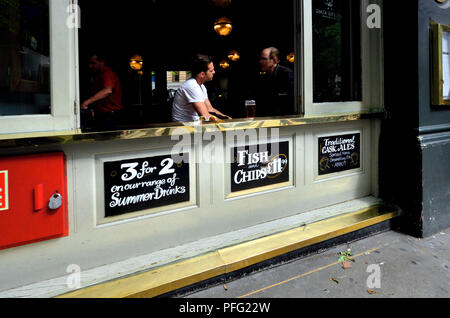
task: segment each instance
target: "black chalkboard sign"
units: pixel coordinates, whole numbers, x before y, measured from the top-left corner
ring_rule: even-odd
[[[360,168],[361,164],[360,161],[361,157],[360,148],[360,133],[351,134],[335,136],[321,137],[318,142],[319,148],[319,157],[318,163],[319,167],[319,175],[323,175]]]
[[[189,182],[189,165],[183,162],[176,164],[170,155],[135,159],[104,163],[104,183],[105,205],[105,217],[109,217],[183,202],[188,202],[190,199]]]
[[[252,146],[233,148],[231,152],[232,157],[231,172],[231,193],[235,192],[288,182],[289,180],[289,162],[290,158],[289,151],[289,142],[283,142],[274,144],[264,144]]]

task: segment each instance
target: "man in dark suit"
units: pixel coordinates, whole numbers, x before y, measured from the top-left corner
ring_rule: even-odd
[[[257,86],[256,101],[257,117],[279,116],[294,115],[294,75],[292,70],[279,64],[280,60],[279,56],[280,54],[279,50],[274,47],[265,48],[261,53],[260,60],[261,76]]]

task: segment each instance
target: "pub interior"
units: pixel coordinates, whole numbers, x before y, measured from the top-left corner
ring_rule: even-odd
[[[81,16],[81,27],[79,31],[80,95],[81,102],[90,96],[90,76],[88,68],[88,56],[90,52],[101,52],[106,56],[108,64],[119,77],[123,91],[123,102],[126,110],[124,123],[127,128],[141,128],[151,124],[171,122],[171,104],[174,93],[181,83],[189,77],[189,61],[196,52],[213,56],[216,73],[213,81],[206,84],[209,97],[214,107],[234,118],[246,118],[245,101],[254,99],[254,89],[260,72],[259,65],[260,50],[270,46],[276,47],[281,51],[280,64],[295,70],[295,63],[294,59],[295,45],[294,1],[244,0],[140,0],[112,4],[107,0],[80,0]],[[232,32],[225,36],[216,32],[214,26],[223,17],[227,18],[226,22],[232,25]],[[82,128],[89,131],[89,124],[82,115]]]

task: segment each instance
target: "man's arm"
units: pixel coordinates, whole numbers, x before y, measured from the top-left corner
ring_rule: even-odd
[[[222,113],[218,110],[214,108],[208,98],[205,102],[205,104],[208,110],[208,112],[213,112],[225,117],[230,118],[228,119],[232,119],[232,118]]]
[[[84,102],[82,103],[81,108],[82,109],[88,109],[88,106],[98,101],[106,98],[110,95],[111,95],[113,91],[112,87],[105,87],[105,88],[98,92],[93,96],[88,99]]]
[[[208,108],[206,104],[207,103],[201,102],[195,102],[194,101],[193,106],[199,115],[204,117],[204,118],[208,120],[209,119],[211,115],[210,116]]]

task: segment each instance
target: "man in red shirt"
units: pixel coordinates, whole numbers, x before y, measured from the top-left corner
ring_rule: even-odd
[[[101,130],[106,130],[113,129],[120,124],[120,114],[124,107],[122,103],[122,90],[119,78],[106,64],[106,62],[104,58],[96,54],[91,56],[89,60],[89,67],[95,76],[92,83],[92,92],[95,94],[82,103],[81,108],[83,110],[87,110],[91,104],[95,106],[95,119],[97,128]]]

